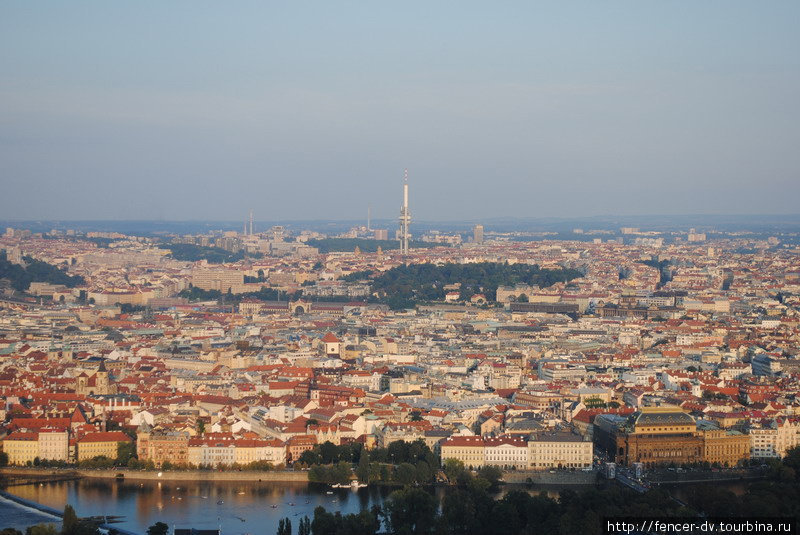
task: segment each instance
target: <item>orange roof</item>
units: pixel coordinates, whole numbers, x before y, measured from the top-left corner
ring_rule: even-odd
[[[120,431],[113,431],[109,432],[95,432],[89,433],[78,439],[78,443],[107,442],[130,442],[133,440],[127,435]]]
[[[329,332],[322,338],[322,342],[329,343],[339,343],[340,341],[333,333]]]

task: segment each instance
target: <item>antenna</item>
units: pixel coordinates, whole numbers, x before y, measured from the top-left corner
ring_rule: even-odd
[[[249,225],[250,223],[249,230],[249,235],[253,236],[253,211],[251,208],[250,212]]]
[[[402,255],[408,255],[409,241],[410,236],[409,231],[409,226],[411,218],[409,210],[408,183],[408,171],[406,168],[404,171],[403,198],[403,204],[401,208],[400,221],[400,251]]]

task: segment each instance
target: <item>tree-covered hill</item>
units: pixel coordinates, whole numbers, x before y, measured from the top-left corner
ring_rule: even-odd
[[[542,269],[537,265],[482,262],[484,263],[459,264],[449,263],[441,265],[427,264],[418,264],[398,266],[379,275],[371,281],[372,291],[393,308],[399,308],[410,306],[419,301],[442,301],[447,292],[444,287],[460,282],[460,299],[469,299],[473,294],[482,293],[490,302],[495,300],[498,286],[522,284],[543,287],[548,287],[559,282],[566,282],[583,276],[580,271],[572,269]]]
[[[28,256],[23,257],[24,266],[13,263],[7,260],[6,250],[1,250],[0,255],[0,279],[9,279],[11,287],[19,291],[26,291],[32,282],[44,282],[63,285],[71,288],[84,284],[84,279],[79,276],[71,276],[57,267],[48,263],[40,261]]]
[[[160,248],[169,250],[173,258],[180,261],[186,261],[193,262],[201,260],[205,260],[211,263],[217,263],[236,262],[242,260],[245,256],[244,252],[233,253],[224,249],[216,247],[208,247],[190,244],[176,243],[165,243],[159,245]]]
[[[368,253],[376,252],[378,247],[386,251],[395,249],[399,249],[399,240],[380,240],[356,238],[327,238],[325,239],[313,239],[306,242],[309,246],[319,249],[319,253],[340,252],[353,252],[357,246],[361,252]],[[416,241],[412,241],[408,244],[410,248],[430,248],[439,246],[443,246],[443,244],[432,243]]]

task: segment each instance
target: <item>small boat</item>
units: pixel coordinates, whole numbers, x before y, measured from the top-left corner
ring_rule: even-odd
[[[271,504],[271,508],[275,509],[279,506],[277,504],[273,504],[272,506]]]
[[[293,502],[289,502],[290,507],[291,506],[294,506],[297,505]]]
[[[219,500],[218,499],[217,504],[224,504],[224,500]]]
[[[333,494],[333,491],[327,491],[326,494],[331,495]]]
[[[239,495],[243,495],[246,493],[243,491],[239,491],[238,493]]]

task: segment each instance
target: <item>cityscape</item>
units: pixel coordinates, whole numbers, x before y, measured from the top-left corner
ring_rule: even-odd
[[[0,84],[0,535],[465,535],[798,532],[800,497],[800,163],[797,157],[799,64],[786,50],[800,43],[793,25],[799,7],[786,1],[758,8],[739,1],[720,6],[569,2],[564,5],[445,6],[366,7],[182,4],[24,6],[13,2],[0,7],[0,67],[10,76]]]

